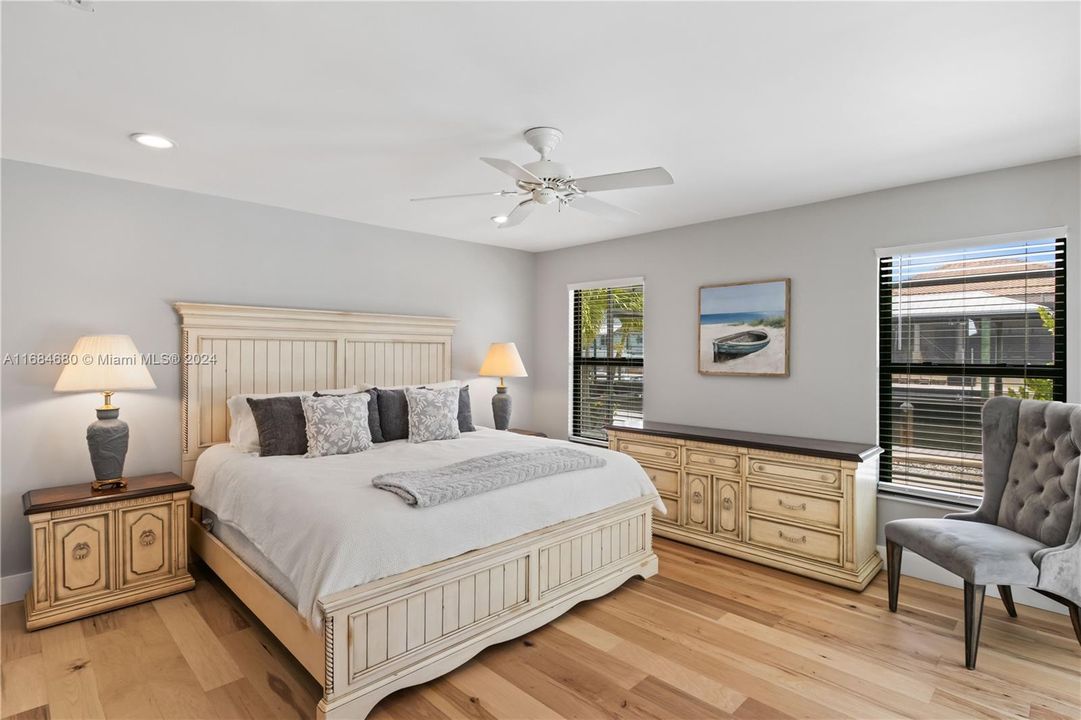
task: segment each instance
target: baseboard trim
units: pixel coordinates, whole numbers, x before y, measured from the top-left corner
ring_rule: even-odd
[[[0,604],[5,604],[18,601],[23,599],[30,588],[32,583],[32,572],[25,572],[25,573],[9,575],[0,577]]]
[[[904,552],[902,556],[902,574],[951,587],[961,588],[963,584],[962,580],[958,577],[913,552]],[[1027,588],[1013,587],[1013,596],[1015,603],[1063,614],[1067,613],[1065,606],[1055,602]],[[987,595],[999,597],[997,587],[989,586],[986,591]],[[881,545],[877,547],[881,557],[886,558],[885,546]],[[901,596],[903,600],[904,591],[902,583]]]

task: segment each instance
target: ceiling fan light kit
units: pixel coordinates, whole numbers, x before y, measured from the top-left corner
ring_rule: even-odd
[[[516,190],[414,198],[414,201],[438,200],[465,197],[485,196],[516,197],[520,202],[505,216],[495,216],[490,219],[501,229],[517,226],[538,206],[556,205],[557,209],[569,207],[611,219],[619,220],[637,213],[597,199],[590,194],[597,192],[630,188],[673,184],[672,176],[662,167],[576,178],[570,166],[550,159],[550,155],[563,137],[562,130],[544,126],[527,129],[523,134],[525,140],[540,156],[539,160],[522,165],[504,159],[481,157],[482,161],[514,179]]]

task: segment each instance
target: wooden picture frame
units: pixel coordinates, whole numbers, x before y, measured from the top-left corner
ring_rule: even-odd
[[[698,313],[696,319],[698,343],[697,362],[699,374],[714,376],[788,377],[790,373],[791,319],[791,278],[774,279],[717,284],[700,286],[698,290]],[[712,322],[702,322],[708,317]],[[777,296],[783,291],[783,299]]]

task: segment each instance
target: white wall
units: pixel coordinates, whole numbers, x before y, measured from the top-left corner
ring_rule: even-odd
[[[649,420],[870,443],[876,441],[877,248],[1061,226],[1069,227],[1069,400],[1081,401],[1081,243],[1076,242],[1081,219],[1081,158],[1066,159],[881,191],[814,204],[679,228],[545,253],[538,256],[536,282],[538,312],[534,322],[534,426],[556,438],[567,435],[568,351],[568,283],[635,276],[645,276],[646,377],[645,416]],[[702,377],[696,367],[697,289],[701,284],[792,277],[790,378]],[[880,495],[878,507],[879,543],[884,543],[881,524],[896,517],[941,516],[952,507]]]
[[[447,316],[460,319],[454,340],[454,377],[471,379],[474,416],[481,424],[490,424],[494,380],[473,380],[491,341],[516,341],[527,368],[532,368],[533,254],[399,231],[225,199],[9,161],[2,162],[2,352],[69,352],[78,335],[104,333],[130,333],[142,353],[179,352],[179,324],[171,303],[178,300]],[[2,367],[2,557],[0,571],[5,577],[30,568],[29,530],[21,515],[20,496],[30,488],[86,481],[92,476],[84,436],[101,396],[52,393],[60,367]],[[132,430],[126,470],[130,474],[179,470],[179,370],[175,367],[152,367],[157,391],[118,393],[114,399]],[[529,426],[531,416],[531,380],[511,380],[515,425]]]
[[[568,283],[638,276],[645,277],[646,417],[651,420],[821,438],[873,442],[876,436],[877,248],[1060,226],[1076,231],[1081,221],[1081,158],[1073,158],[875,192],[820,203],[679,228],[544,253],[537,260],[533,381],[535,426],[553,436],[566,437],[568,377]],[[720,377],[697,374],[697,291],[700,285],[791,277],[791,376],[787,378]],[[1071,327],[1077,329],[1081,294],[1081,249],[1073,242],[1070,273]],[[1070,334],[1071,375],[1068,384],[1072,398],[1081,398],[1081,331]]]

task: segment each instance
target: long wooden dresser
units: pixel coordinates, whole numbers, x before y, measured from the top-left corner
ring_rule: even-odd
[[[863,590],[883,565],[876,548],[876,497],[878,446],[648,422],[641,428],[608,426],[609,447],[634,457],[648,473],[668,510],[666,516],[655,512],[653,528],[655,534],[856,590]]]

